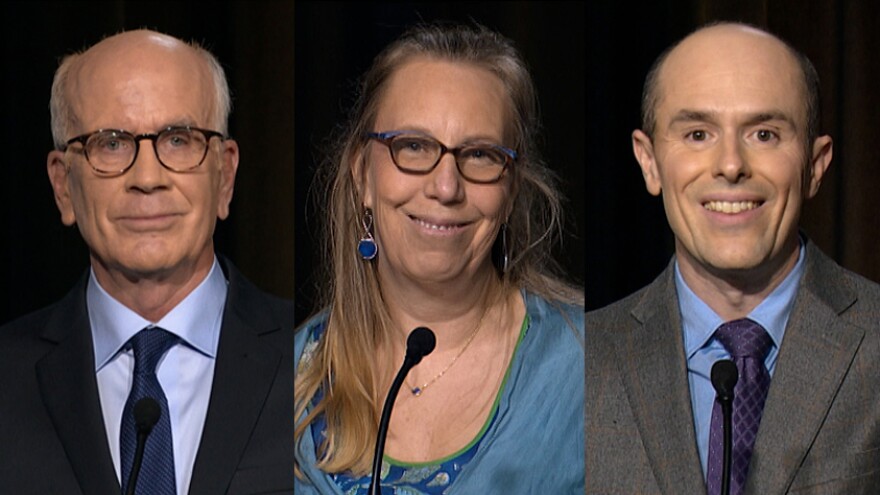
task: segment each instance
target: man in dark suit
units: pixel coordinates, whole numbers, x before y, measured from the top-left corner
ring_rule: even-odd
[[[215,255],[212,238],[216,221],[227,217],[239,158],[237,143],[225,136],[230,102],[226,79],[217,60],[204,49],[156,32],[143,30],[120,33],[64,60],[55,75],[51,105],[56,150],[48,154],[47,169],[62,221],[79,229],[90,250],[91,269],[64,300],[0,328],[0,492],[20,494],[113,494],[136,484],[138,494],[290,493],[293,489],[293,304],[257,290],[226,260]],[[140,429],[148,430],[139,478],[132,474]],[[150,404],[160,413],[148,420]]]
[[[818,135],[818,80],[810,62],[776,37],[748,26],[725,23],[699,29],[660,56],[646,81],[643,102],[643,127],[633,133],[633,147],[650,194],[661,195],[675,239],[675,256],[665,271],[650,285],[623,300],[586,316],[586,484],[588,493],[714,494],[720,491],[723,456],[721,409],[710,376],[715,361],[733,359],[739,374],[733,406],[733,456],[730,485],[732,494],[864,494],[880,492],[880,397],[875,386],[880,375],[880,287],[838,266],[797,230],[802,203],[816,194],[832,155],[831,137]]]

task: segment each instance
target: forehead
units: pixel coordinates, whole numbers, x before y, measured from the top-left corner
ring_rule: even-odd
[[[388,119],[397,125],[412,124],[426,125],[465,121],[480,125],[492,124],[496,126],[503,126],[508,107],[508,97],[503,82],[489,70],[471,63],[420,57],[404,62],[389,78],[378,102],[377,120],[381,126]]]
[[[764,33],[738,27],[725,26],[703,30],[689,37],[672,50],[661,68],[658,80],[658,120],[667,119],[683,110],[705,111],[721,114],[748,114],[774,112],[787,114],[796,122],[806,125],[806,101],[805,84],[800,67],[794,56],[782,42]]]
[[[83,54],[71,71],[68,95],[75,114],[83,127],[121,127],[134,131],[155,130],[154,127],[180,123],[207,125],[212,111],[211,78],[207,64],[191,48],[181,43],[172,43],[164,39],[128,40],[121,42],[100,44]]]

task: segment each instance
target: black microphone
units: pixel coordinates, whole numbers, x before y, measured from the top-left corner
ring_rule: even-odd
[[[407,347],[404,362],[392,383],[385,401],[379,425],[373,462],[372,477],[369,489],[369,495],[381,495],[380,479],[381,463],[392,408],[401,386],[410,369],[421,361],[423,357],[431,353],[435,349],[436,341],[434,333],[426,327],[417,327],[407,337]]]
[[[721,487],[721,495],[729,495],[732,442],[732,405],[734,398],[734,389],[738,379],[738,369],[733,361],[726,359],[715,362],[711,370],[711,381],[716,391],[717,398],[721,406],[723,419],[723,457]]]
[[[161,410],[157,401],[150,397],[143,397],[134,404],[133,413],[137,434],[137,444],[127,487],[125,491],[126,495],[134,495],[138,477],[142,462],[143,455],[146,442],[148,436],[158,421],[161,415]]]

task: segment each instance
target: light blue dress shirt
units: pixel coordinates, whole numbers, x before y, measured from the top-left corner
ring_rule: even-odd
[[[205,420],[213,378],[213,373],[228,284],[216,259],[206,279],[182,301],[158,322],[150,322],[123,305],[104,290],[91,271],[87,292],[87,304],[95,352],[95,368],[101,406],[113,463],[120,480],[120,427],[123,408],[131,388],[134,365],[133,351],[122,349],[130,338],[145,327],[158,326],[181,338],[182,342],[172,347],[157,365],[157,377],[167,397],[172,431],[177,494],[187,494]]]
[[[717,360],[732,358],[721,343],[713,337],[714,332],[725,322],[688,287],[681,274],[676,260],[675,269],[675,279],[684,336],[684,344],[688,368],[688,375],[697,444],[704,476],[707,470],[711,416],[716,393],[711,383],[711,368]],[[798,261],[793,269],[777,287],[747,317],[763,326],[773,340],[773,345],[765,359],[765,365],[772,378],[785,330],[797,293],[798,285],[804,269],[804,250],[801,244]]]

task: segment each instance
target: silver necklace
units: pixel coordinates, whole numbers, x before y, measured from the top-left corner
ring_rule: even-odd
[[[488,304],[481,317],[465,344],[452,360],[437,374],[430,380],[420,386],[410,387],[410,390],[413,396],[418,397],[423,393],[425,389],[441,378],[455,363],[459,358],[467,349],[481,328],[485,317],[488,312]]]

